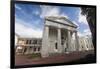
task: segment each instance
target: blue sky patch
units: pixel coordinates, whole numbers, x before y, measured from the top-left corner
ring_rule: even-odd
[[[81,12],[80,7],[73,7],[57,6],[41,5],[24,4],[15,4],[15,32],[20,35],[26,37],[42,37],[44,24],[44,17],[47,16],[55,16],[57,15],[64,16],[70,20],[77,25],[78,25],[78,35],[81,36],[87,35],[91,35],[91,34],[86,18],[86,16],[81,15]]]

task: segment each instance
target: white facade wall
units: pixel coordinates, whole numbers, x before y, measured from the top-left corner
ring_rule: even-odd
[[[73,31],[75,34],[77,26],[75,25],[71,22],[65,18],[61,17],[60,18],[58,17],[52,17],[54,18],[50,17],[50,20],[48,17],[45,21],[44,26],[43,36],[42,41],[42,48],[41,53],[42,57],[47,57],[51,54],[49,53],[63,53],[72,51],[72,44],[71,46],[72,42],[71,44],[72,35],[71,37]],[[61,39],[64,37],[66,39]],[[66,52],[65,50],[66,48]],[[77,45],[78,47],[78,44]]]
[[[87,50],[93,50],[94,49],[93,46],[92,39],[91,38],[86,36],[87,37],[80,37],[79,40],[80,47],[79,48],[80,51]]]
[[[17,42],[16,51],[16,53],[20,53],[18,52],[26,54],[36,53],[40,53],[41,48],[42,44],[42,39],[38,38],[40,39],[36,38],[19,38]],[[35,41],[37,42],[34,42]],[[19,52],[19,50],[20,50],[20,51]]]

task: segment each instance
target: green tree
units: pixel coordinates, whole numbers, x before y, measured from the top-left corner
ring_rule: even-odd
[[[92,39],[94,48],[96,51],[95,41],[96,37],[95,39],[96,34],[95,36],[96,32],[96,8],[94,7],[91,8],[87,7],[81,7],[81,12],[82,10],[81,14],[84,15],[86,15],[86,18],[89,26],[92,34]]]

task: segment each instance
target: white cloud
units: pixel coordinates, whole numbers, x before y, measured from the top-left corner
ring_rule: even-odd
[[[38,11],[33,11],[32,13],[36,15],[40,15],[40,12]]]
[[[76,21],[72,21],[74,24],[78,26],[79,29],[79,26],[77,22]]]
[[[84,23],[84,24],[88,25],[88,23],[86,17],[86,16],[81,14],[81,9],[79,10],[78,19],[79,24],[80,23]]]
[[[49,6],[44,5],[40,6],[41,8],[41,12],[40,17],[43,18],[47,16],[63,16],[67,18],[69,17],[65,14],[63,12],[62,14],[60,8],[56,6]]]
[[[16,21],[15,26],[15,32],[17,33],[22,37],[31,37],[38,38],[42,38],[42,30],[35,28],[28,27],[27,25],[23,25],[22,23],[17,23]]]
[[[40,17],[43,18],[46,16],[54,16],[55,14],[55,16],[59,14],[60,14],[60,12],[59,8],[52,6],[47,6],[43,5],[45,6],[40,6],[41,8],[41,12],[42,10]]]
[[[84,32],[86,35],[91,35],[91,33],[90,29],[85,29]]]
[[[78,32],[78,36],[80,37],[87,36],[87,35],[91,36],[91,32],[90,29],[86,29],[84,30],[82,31],[84,32]]]
[[[63,16],[67,18],[68,19],[69,19],[68,15],[67,15],[64,13],[62,13],[61,16]]]
[[[19,10],[21,10],[21,6],[20,8],[19,6],[15,4],[15,8]]]
[[[78,36],[80,37],[85,36],[80,32],[78,32]]]

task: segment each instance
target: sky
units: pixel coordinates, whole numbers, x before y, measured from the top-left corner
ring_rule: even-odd
[[[81,38],[81,36],[91,35],[91,34],[86,18],[86,16],[81,14],[81,10],[80,7],[72,7],[58,6],[42,5],[26,4],[20,4],[16,3],[15,6],[15,33],[16,33],[21,36],[24,37],[30,37],[41,38],[43,33],[44,23],[44,17],[47,16],[63,16],[70,20],[71,21],[78,26],[77,31],[78,29],[78,34]]]

